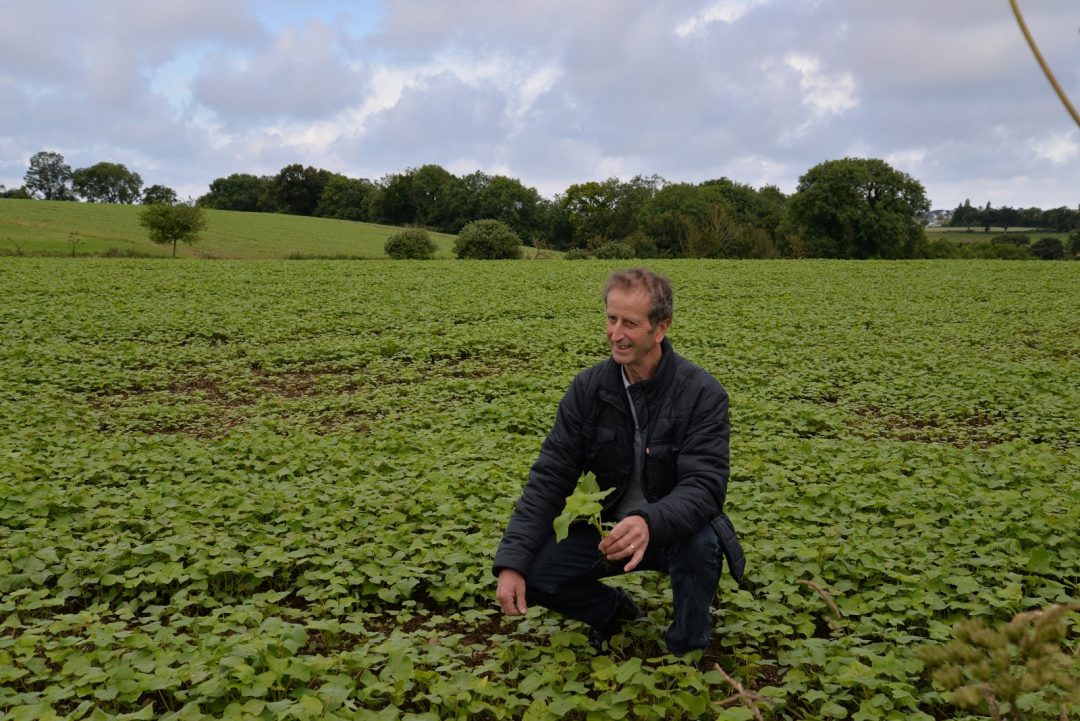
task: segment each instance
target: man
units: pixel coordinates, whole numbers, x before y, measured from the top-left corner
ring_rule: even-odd
[[[521,616],[535,603],[589,624],[591,643],[600,650],[625,623],[642,615],[627,593],[600,582],[603,577],[636,570],[659,570],[671,576],[675,616],[664,637],[670,652],[680,656],[707,648],[711,632],[711,607],[725,555],[734,578],[741,579],[744,559],[731,524],[723,512],[729,468],[727,393],[707,372],[677,355],[666,337],[673,315],[673,291],[669,281],[645,268],[611,273],[604,293],[610,358],[578,374],[560,403],[555,423],[543,445],[495,557],[493,571],[498,577],[497,599],[504,614]],[[603,520],[616,522],[603,539],[590,524],[572,524],[568,537],[556,544],[552,523],[584,471],[593,472],[601,489],[615,488],[604,500]]]

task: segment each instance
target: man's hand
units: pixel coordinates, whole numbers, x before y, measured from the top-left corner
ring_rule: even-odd
[[[505,568],[499,572],[496,597],[504,614],[512,616],[524,615],[528,610],[525,597],[525,580],[522,574],[513,569]]]
[[[600,543],[599,549],[608,561],[614,561],[630,558],[624,567],[624,571],[628,572],[634,570],[644,557],[649,541],[650,536],[647,522],[642,516],[631,515],[618,522],[611,531]]]

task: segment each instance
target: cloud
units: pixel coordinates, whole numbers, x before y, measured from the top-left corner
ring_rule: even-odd
[[[504,172],[550,195],[587,180],[655,173],[674,181],[696,181],[722,176],[757,185],[769,182],[789,191],[808,167],[850,153],[882,158],[920,179],[939,204],[953,206],[967,197],[1019,205],[1076,205],[1080,178],[1080,141],[1023,42],[1007,7],[991,7],[982,0],[908,0],[903,3],[853,3],[840,0],[677,0],[654,4],[607,0],[475,0],[318,1],[191,0],[167,4],[125,0],[96,4],[40,0],[0,6],[0,183],[19,185],[29,155],[41,149],[58,149],[75,168],[103,160],[124,162],[154,182],[203,191],[213,178],[235,172],[271,173],[294,161],[366,178],[436,162],[455,172]],[[1080,79],[1074,59],[1080,15],[1074,0],[1044,0],[1023,10],[1057,76],[1078,100]]]
[[[1031,142],[1031,148],[1038,157],[1055,165],[1062,165],[1080,160],[1080,142],[1078,142],[1078,132],[1074,130],[1065,133],[1055,134]]]
[[[913,148],[893,152],[886,155],[884,159],[887,163],[910,174],[915,174],[923,166],[927,156],[927,151],[923,148]]]
[[[266,46],[251,54],[220,52],[205,57],[193,84],[193,99],[222,117],[243,120],[254,118],[316,118],[339,111],[360,99],[365,91],[366,72],[339,54],[336,30],[320,20],[311,20],[302,27],[288,26]]]
[[[855,107],[857,103],[855,96],[855,80],[850,72],[831,74],[821,72],[821,63],[819,59],[808,54],[792,53],[785,58],[786,65],[800,74],[800,87],[802,91],[803,102],[811,111],[814,118],[821,118],[842,113]]]
[[[679,23],[674,30],[675,35],[683,38],[703,32],[708,26],[718,22],[729,24],[736,22],[744,17],[757,7],[766,4],[767,0],[721,0],[710,5],[705,9],[690,18]]]

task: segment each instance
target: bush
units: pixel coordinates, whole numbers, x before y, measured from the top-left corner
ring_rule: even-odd
[[[504,222],[492,219],[484,219],[468,223],[460,230],[454,245],[454,252],[459,259],[519,259],[521,255],[521,241],[518,235]]]
[[[998,244],[1004,243],[1019,246],[1025,246],[1029,245],[1030,239],[1026,234],[1018,233],[1012,234],[1004,234],[996,236],[991,239],[991,243]]]
[[[419,229],[408,229],[390,236],[384,246],[384,250],[389,257],[396,260],[430,260],[435,255],[436,245],[425,230]]]
[[[596,247],[593,252],[596,258],[603,259],[616,259],[623,260],[635,258],[634,252],[632,247],[626,243],[621,241],[608,241]]]
[[[952,241],[945,238],[928,242],[926,250],[926,257],[931,258],[1022,260],[1031,258],[1028,248],[1014,245],[1010,243],[999,243],[981,242],[967,243]]]
[[[1074,255],[1080,255],[1080,229],[1075,229],[1068,235],[1069,247],[1069,251]]]
[[[1032,245],[1030,249],[1031,255],[1044,260],[1057,260],[1065,258],[1064,247],[1062,243],[1059,239],[1051,237],[1044,237]]]
[[[658,257],[659,251],[656,243],[654,239],[645,233],[639,230],[632,233],[621,241],[632,247],[635,258],[651,258]]]
[[[567,251],[563,257],[567,260],[579,260],[590,259],[592,256],[588,251],[582,248],[574,248]]]

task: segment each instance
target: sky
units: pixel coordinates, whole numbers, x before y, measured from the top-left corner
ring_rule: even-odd
[[[933,207],[950,209],[962,202],[1044,208],[1080,205],[1080,132],[1042,73],[1021,34],[1007,0],[719,0],[265,0],[0,0],[0,185],[21,186],[31,155],[42,150],[58,151],[74,169],[103,161],[123,163],[150,184],[168,185],[185,198],[202,195],[214,179],[238,172],[269,175],[294,162],[371,180],[433,162],[460,176],[476,171],[513,176],[550,199],[573,183],[656,174],[673,183],[722,178],[794,192],[801,175],[822,161],[847,157],[878,157],[922,182]],[[1020,8],[1045,57],[1076,106],[1080,104],[1080,0],[1022,0]]]

